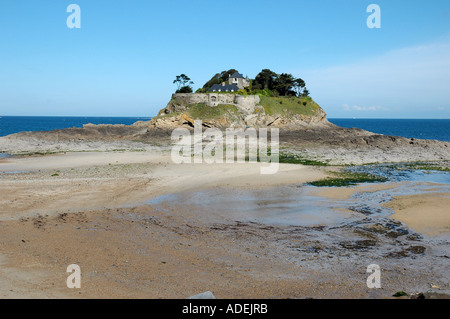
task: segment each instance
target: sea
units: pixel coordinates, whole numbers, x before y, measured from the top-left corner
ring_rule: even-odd
[[[130,125],[138,121],[147,121],[151,119],[151,117],[69,117],[47,116],[0,116],[0,136],[5,136],[24,131],[47,131],[57,129],[71,128],[76,127],[81,128],[85,124],[121,124]]]
[[[361,119],[339,118],[330,118],[329,121],[341,127],[353,128],[354,127],[359,128],[380,134],[406,137],[407,138],[430,139],[450,142],[450,119]],[[146,121],[151,119],[151,117],[58,117],[4,116],[0,116],[0,136],[4,136],[24,131],[43,131],[76,127],[81,127],[85,124],[122,124],[129,125],[139,121]]]
[[[342,127],[351,128],[359,128],[379,134],[405,137],[405,138],[428,139],[450,142],[450,119],[376,119],[330,118],[329,121],[334,124]]]

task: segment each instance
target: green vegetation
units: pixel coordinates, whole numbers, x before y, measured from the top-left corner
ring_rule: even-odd
[[[260,95],[260,103],[264,108],[267,115],[284,115],[282,116],[291,115],[315,115],[319,109],[319,105],[313,101],[310,97],[297,97],[293,96],[289,97],[272,97]]]
[[[386,182],[387,178],[371,174],[362,173],[344,172],[331,172],[337,176],[333,178],[327,178],[322,180],[316,181],[309,183],[309,185],[320,187],[343,187],[355,185],[361,183],[367,183]]]
[[[316,116],[321,109],[318,104],[313,101],[308,95],[309,93],[303,80],[286,73],[278,74],[268,69],[264,69],[253,79],[249,79],[250,85],[244,89],[241,89],[236,92],[215,92],[216,94],[255,95],[260,97],[260,104],[263,108],[259,108],[254,111],[254,114],[265,112],[269,116],[278,116],[286,117],[299,115],[310,116]],[[224,116],[230,116],[235,120],[240,120],[240,113],[237,108],[231,105],[220,105],[217,107],[208,107],[203,103],[186,105],[186,115],[195,119],[218,119]],[[228,81],[231,74],[238,72],[235,68],[217,73],[201,88],[196,91],[198,93],[206,93],[211,86],[217,84]],[[178,85],[177,93],[185,92],[187,93],[192,92],[190,85],[193,83],[187,75],[181,74],[172,82]],[[159,117],[169,117],[180,115],[180,113],[170,113],[164,114],[160,112]],[[175,104],[180,103],[176,100]]]
[[[273,92],[277,96],[308,96],[309,92],[306,88],[306,83],[300,78],[296,78],[291,74],[284,73],[278,74],[268,69],[263,69],[255,78],[252,82],[252,90],[269,90]]]
[[[449,162],[445,161],[443,162],[424,162],[394,163],[387,165],[390,169],[397,170],[418,170],[433,171],[450,172]],[[370,163],[366,164],[364,165],[375,165],[379,163]]]
[[[252,94],[259,95],[260,97],[262,96],[273,97],[274,95],[273,91],[269,90],[270,89],[266,89],[264,90],[252,90]]]
[[[297,155],[283,153],[279,153],[279,163],[298,164],[312,166],[328,166],[329,164],[324,162],[303,158],[301,156]]]
[[[162,112],[164,109],[160,111],[160,114],[158,114],[157,118],[163,118],[177,116],[182,114],[179,112],[166,113]]]
[[[176,79],[172,82],[177,85],[177,88],[176,93],[192,93],[193,91],[192,87],[190,86],[194,84],[194,83],[187,75],[183,74],[176,76]]]
[[[437,166],[429,163],[409,163],[405,164],[405,167],[409,169],[420,170],[430,170],[437,171],[450,172],[450,168],[448,167]]]
[[[197,90],[197,93],[206,93],[208,89],[212,86],[216,84],[220,84],[223,82],[228,81],[229,77],[234,73],[239,71],[233,69],[231,69],[227,71],[223,71],[219,73],[216,73],[209,81],[204,84],[203,88]]]
[[[248,94],[259,94],[267,96],[290,96],[305,97],[309,95],[309,92],[306,87],[306,83],[300,78],[295,78],[292,74],[284,73],[278,74],[268,69],[263,69],[254,79],[250,79],[250,86],[242,90]],[[227,81],[232,74],[236,72],[239,73],[236,69],[230,69],[230,70],[217,73],[207,82],[200,88],[195,93],[206,93],[210,87],[216,84],[220,84]]]
[[[239,112],[236,106],[232,105],[227,105],[221,104],[216,107],[209,107],[205,105],[207,104],[201,103],[197,103],[195,104],[191,104],[187,112],[187,115],[195,119],[207,120],[208,119],[217,119],[221,118],[227,114],[239,116]]]
[[[392,296],[397,297],[406,297],[409,295],[405,292],[403,291],[399,291],[397,292]]]
[[[182,87],[175,92],[177,93],[193,93],[193,90],[191,86],[184,86]]]

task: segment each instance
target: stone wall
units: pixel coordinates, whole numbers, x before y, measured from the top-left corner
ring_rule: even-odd
[[[200,103],[204,103],[211,107],[219,106],[217,105],[222,104],[234,105],[244,113],[247,114],[252,114],[260,103],[260,99],[258,95],[247,95],[247,96],[235,94],[217,93],[178,93],[172,95],[172,102],[176,104],[182,104],[186,105]]]
[[[256,107],[259,105],[260,101],[260,97],[257,95],[249,95],[245,96],[239,95],[235,95],[235,102],[234,104],[242,111],[248,114],[250,114],[254,113]],[[260,109],[264,110],[261,106]]]

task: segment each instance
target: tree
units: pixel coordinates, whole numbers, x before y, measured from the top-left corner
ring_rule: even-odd
[[[252,88],[254,90],[270,90],[273,95],[278,96],[303,96],[306,84],[301,78],[294,78],[292,74],[284,73],[278,74],[268,69],[264,69],[254,78]],[[309,94],[309,93],[306,89],[306,93]]]
[[[293,90],[296,94],[296,96],[301,96],[302,94],[306,84],[305,83],[301,78],[298,78],[294,80],[293,86],[292,88]]]
[[[223,71],[219,73],[216,73],[209,81],[204,84],[203,89],[207,90],[212,86],[216,84],[220,84],[223,82],[228,81],[230,75],[231,75],[236,72],[239,72],[235,69],[231,69],[227,71]]]
[[[222,71],[221,73],[221,77],[222,81],[227,81],[231,75],[237,72],[238,74],[239,72],[235,69],[231,69],[227,71]]]
[[[208,90],[211,86],[222,83],[221,77],[220,73],[216,73],[209,81],[204,84],[203,88],[204,90]]]
[[[193,93],[193,91],[192,87],[188,86],[185,86],[181,87],[178,91],[177,89],[176,93]]]
[[[295,80],[292,74],[282,73],[275,78],[273,86],[273,90],[276,90],[280,96],[296,95],[294,94],[296,93],[292,90],[294,85]]]
[[[177,84],[177,93],[183,93],[179,91],[183,89],[187,91],[186,87],[189,87],[191,90],[191,92],[187,92],[187,93],[191,93],[192,92],[192,88],[189,86],[191,85],[195,84],[194,83],[187,75],[183,74],[176,76],[176,79],[172,82],[175,84]]]
[[[256,90],[262,90],[266,89],[273,90],[274,88],[274,82],[278,75],[274,72],[268,69],[263,69],[255,78],[253,82],[253,86],[252,88]]]
[[[306,87],[303,89],[302,96],[304,97],[308,97],[310,93],[308,89]]]

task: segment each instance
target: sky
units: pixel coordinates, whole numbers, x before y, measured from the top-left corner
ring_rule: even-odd
[[[184,73],[194,81],[194,90],[204,85],[215,73],[233,68],[253,79],[262,69],[268,68],[277,73],[290,73],[304,80],[312,97],[326,112],[329,118],[450,118],[450,0],[417,1],[413,0],[317,0],[313,1],[293,0],[199,1],[155,0],[1,0],[0,5],[0,115],[57,116],[115,116],[150,117],[166,106],[177,86],[172,82],[177,75]],[[68,28],[67,19],[72,13],[66,10],[71,3],[80,6],[80,28]],[[380,28],[369,28],[366,21],[372,13],[366,10],[371,3],[380,7]]]

